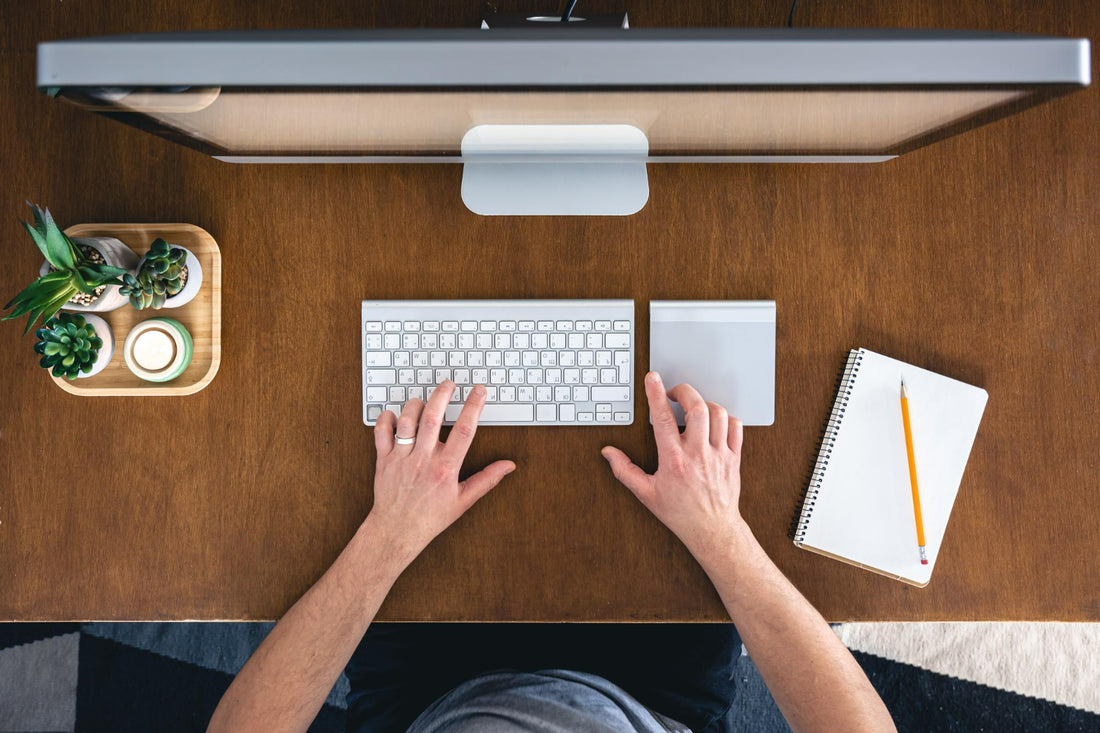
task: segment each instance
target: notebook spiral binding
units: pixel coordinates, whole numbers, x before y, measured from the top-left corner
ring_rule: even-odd
[[[836,394],[831,410],[822,427],[818,451],[807,477],[805,486],[801,492],[799,513],[791,523],[790,536],[795,545],[801,545],[805,536],[832,453],[851,395],[863,358],[862,350],[852,350],[837,377],[835,386]]]

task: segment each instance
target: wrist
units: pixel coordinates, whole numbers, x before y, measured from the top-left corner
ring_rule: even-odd
[[[391,530],[388,524],[378,519],[373,512],[366,517],[357,531],[353,541],[366,549],[374,565],[381,571],[395,580],[412,562],[419,554],[422,548],[418,547],[403,534]]]
[[[684,543],[703,569],[709,573],[712,568],[736,565],[740,559],[750,556],[753,550],[759,548],[759,544],[748,526],[739,515],[735,520],[699,534]]]

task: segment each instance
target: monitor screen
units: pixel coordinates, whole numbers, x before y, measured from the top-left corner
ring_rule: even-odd
[[[894,156],[1089,84],[1088,41],[1002,34],[882,31],[553,30],[194,33],[129,36],[41,44],[39,56],[39,86],[50,94],[225,159],[305,159],[329,156],[461,162],[463,135],[479,125],[632,125],[648,138],[648,160],[729,159],[758,156]]]

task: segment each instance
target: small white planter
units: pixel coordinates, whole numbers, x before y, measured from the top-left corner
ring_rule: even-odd
[[[103,345],[92,368],[89,372],[78,374],[78,378],[85,378],[94,376],[106,368],[113,356],[114,348],[114,339],[113,332],[109,324],[102,317],[89,313],[84,315],[85,320],[95,328],[96,336],[103,340]]]
[[[73,244],[89,246],[100,252],[108,265],[133,271],[140,259],[132,249],[116,238],[110,237],[72,237]],[[108,312],[123,306],[128,302],[128,298],[119,293],[119,286],[108,286],[92,305],[81,305],[70,302],[63,305],[62,310],[78,312]],[[39,277],[49,273],[51,265],[45,260],[39,270]]]
[[[183,306],[195,298],[201,288],[203,277],[202,269],[197,257],[189,249],[175,245],[171,245],[172,248],[182,249],[186,254],[184,264],[188,271],[188,277],[183,289],[177,295],[167,298],[162,308],[175,308]],[[147,259],[144,255],[135,267],[133,272],[138,273]]]

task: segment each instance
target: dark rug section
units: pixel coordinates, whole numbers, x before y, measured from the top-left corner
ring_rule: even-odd
[[[900,733],[971,733],[975,731],[1069,733],[1094,733],[1100,730],[1100,716],[1071,707],[998,689],[936,673],[912,665],[900,663],[862,652],[852,651],[891,712]]]
[[[80,624],[74,623],[0,623],[0,649],[18,646],[53,637],[80,631]],[[0,689],[2,689],[2,681],[0,681]]]
[[[82,634],[79,651],[76,732],[146,733],[154,730],[169,733],[193,733],[204,731],[218,702],[232,680],[231,675],[179,661],[112,641]],[[344,711],[325,705],[311,729],[312,733],[344,730]]]

